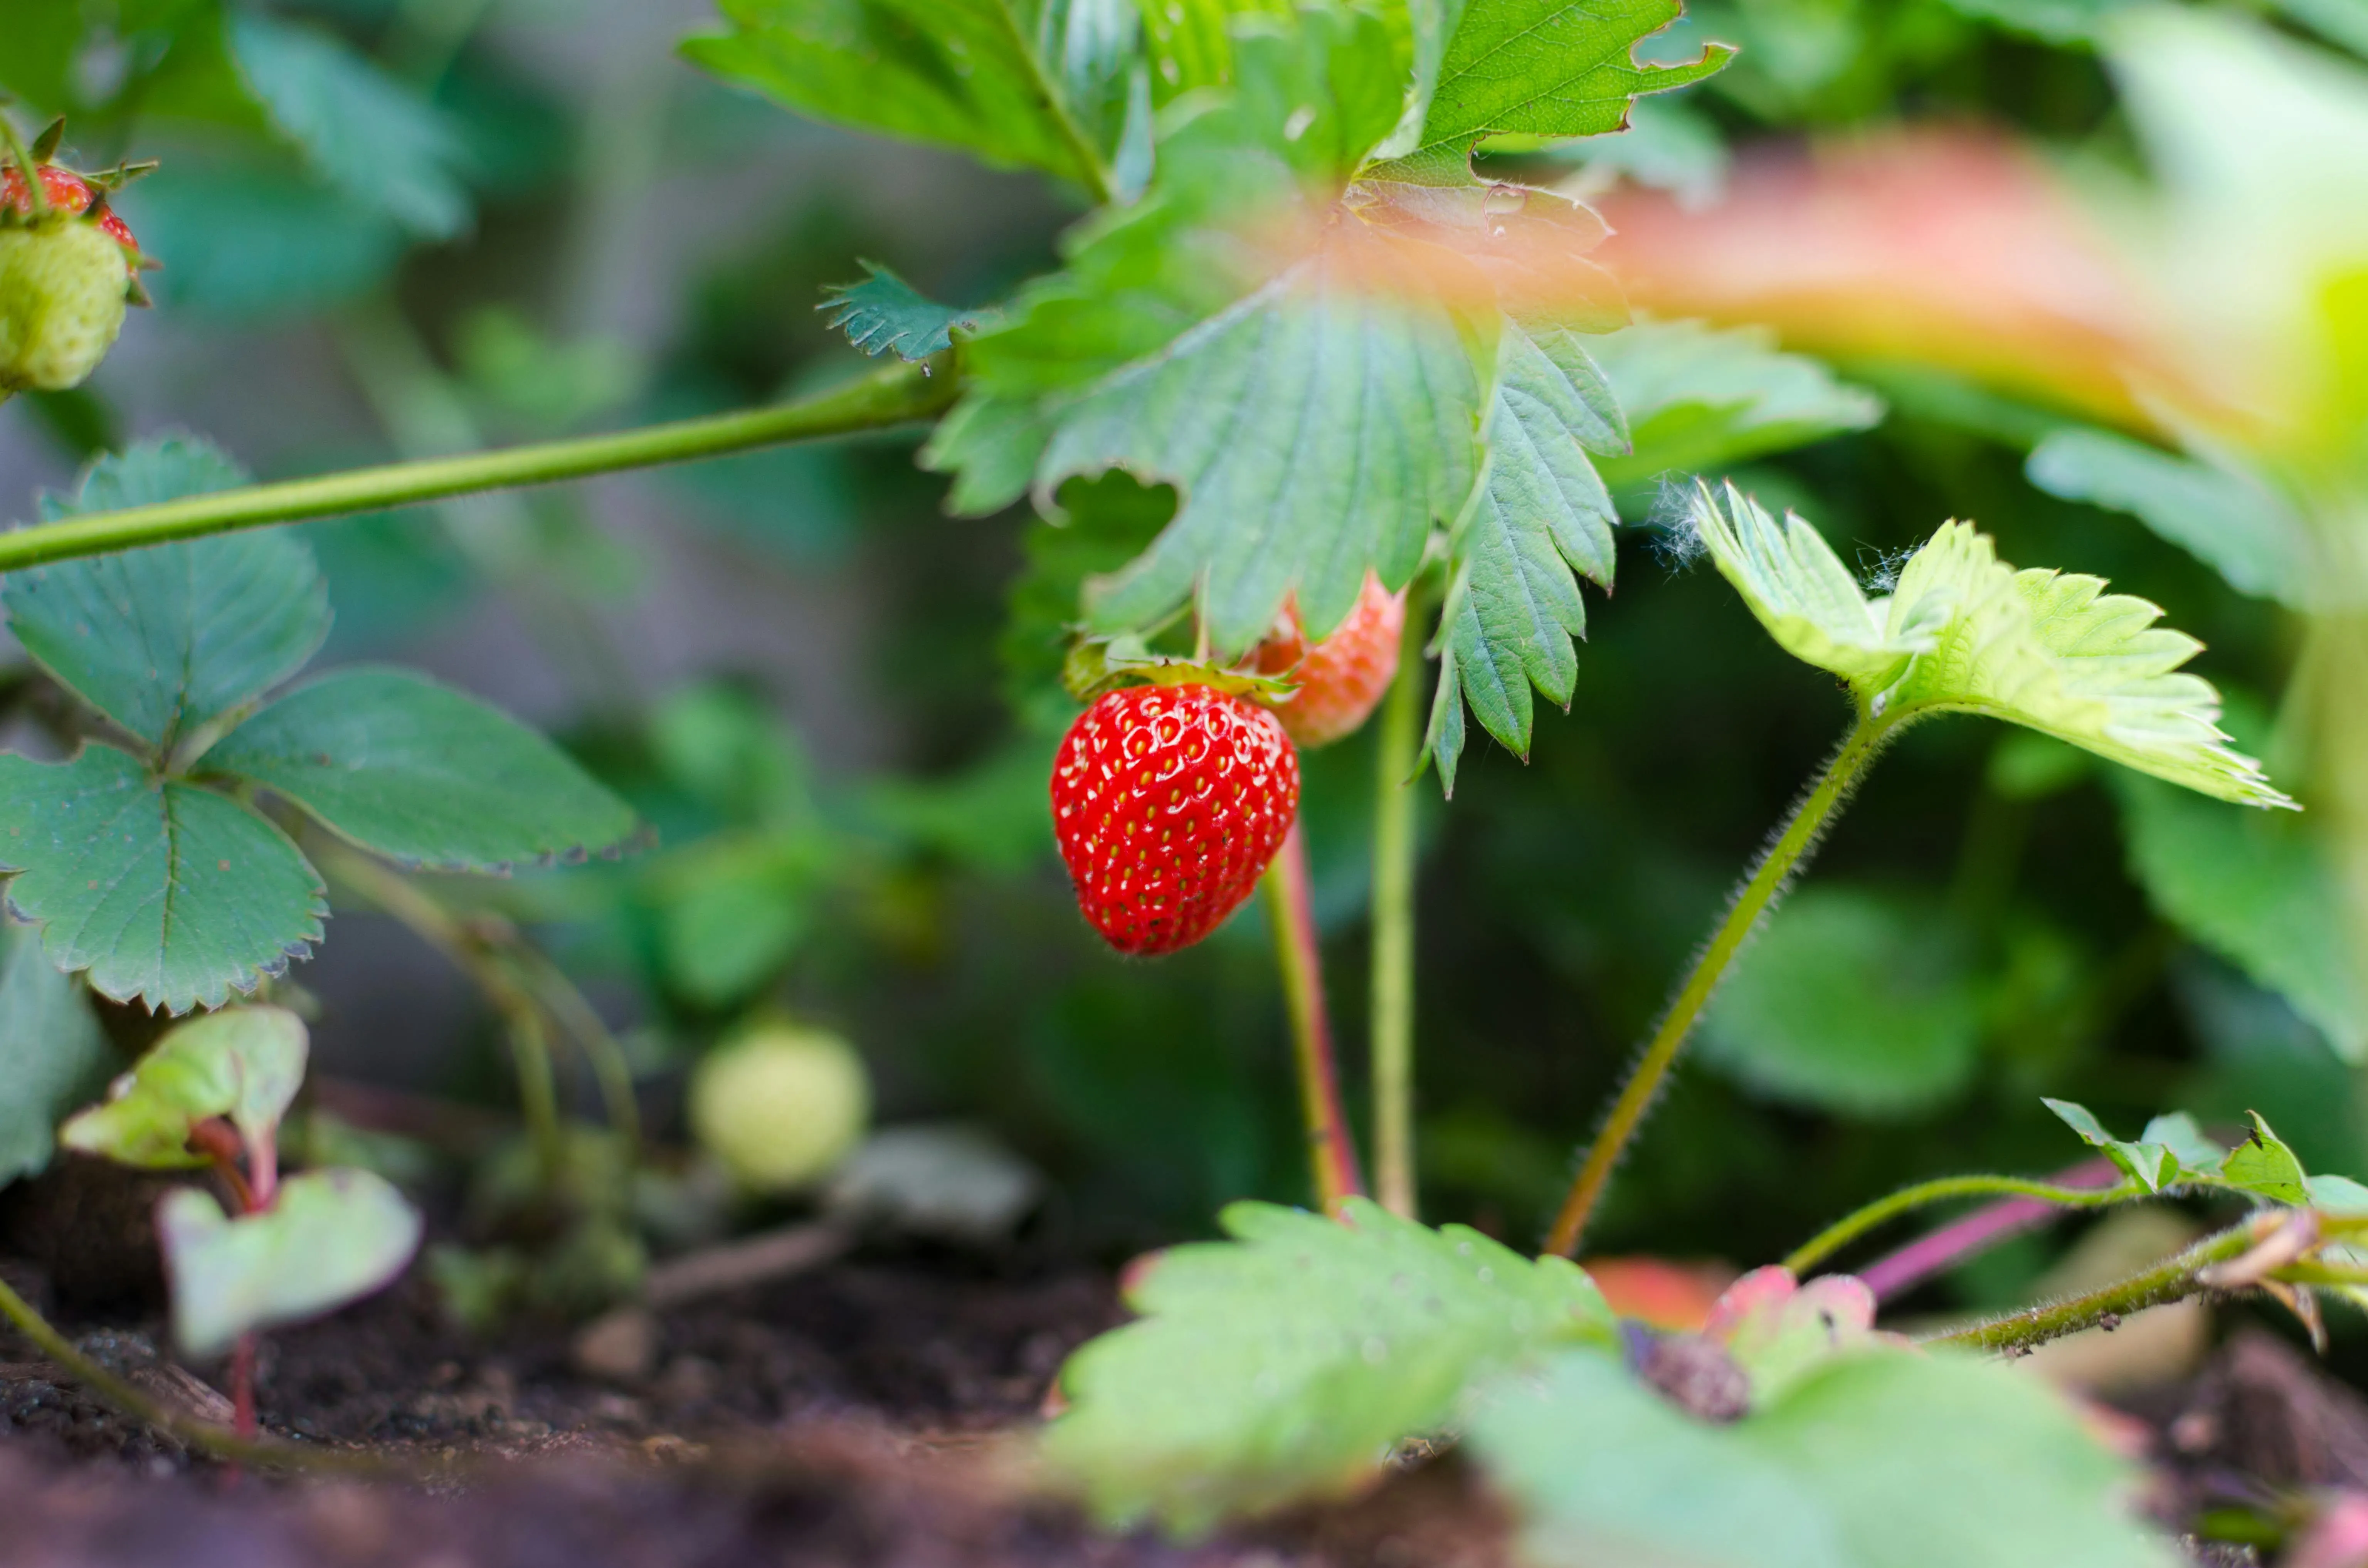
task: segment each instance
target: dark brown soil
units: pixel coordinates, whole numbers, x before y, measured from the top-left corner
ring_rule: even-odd
[[[1029,1484],[1025,1437],[1053,1371],[1071,1348],[1120,1317],[1110,1277],[1092,1268],[996,1268],[951,1257],[868,1255],[654,1315],[628,1356],[589,1358],[557,1327],[477,1342],[443,1322],[421,1283],[269,1342],[259,1381],[266,1421],[281,1435],[333,1450],[390,1456],[414,1468],[411,1480],[379,1482],[233,1474],[102,1405],[18,1343],[0,1346],[0,1564],[384,1568],[721,1568],[740,1563],[893,1568],[1498,1568],[1508,1560],[1502,1519],[1452,1457],[1394,1475],[1372,1496],[1195,1544],[1102,1537]],[[2253,1330],[2236,1335],[2200,1378],[2138,1404],[2155,1478],[2149,1509],[2175,1528],[2215,1507],[2269,1508],[2302,1488],[2368,1487],[2368,1404],[2282,1342]],[[74,1323],[83,1346],[162,1399],[219,1420],[227,1411],[214,1388],[155,1354],[153,1323]],[[2193,1545],[2196,1562],[2258,1562],[2248,1550]],[[19,1289],[43,1290],[40,1270],[0,1261]]]
[[[661,1314],[644,1372],[606,1379],[578,1370],[564,1331],[472,1341],[443,1322],[418,1284],[268,1343],[258,1387],[267,1425],[290,1437],[414,1460],[423,1478],[412,1484],[234,1476],[105,1407],[19,1345],[0,1349],[0,1562],[102,1568],[142,1563],[464,1568],[661,1568],[754,1563],[887,1568],[1493,1568],[1503,1562],[1501,1522],[1452,1461],[1395,1477],[1374,1497],[1194,1546],[1099,1536],[1029,1485],[1021,1439],[1066,1352],[1120,1316],[1109,1275],[1077,1268],[1009,1274],[910,1256],[860,1258]],[[213,1390],[155,1355],[153,1324],[80,1332],[84,1347],[183,1408],[219,1417]],[[43,1281],[15,1265],[9,1277],[38,1290]]]

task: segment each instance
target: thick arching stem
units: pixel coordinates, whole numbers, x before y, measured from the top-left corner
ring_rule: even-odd
[[[476,492],[552,483],[727,454],[789,442],[882,428],[932,417],[951,403],[960,387],[943,359],[893,368],[791,403],[570,439],[411,461],[201,494],[153,505],[90,514],[0,534],[0,574],[29,566],[261,526],[390,508]]]

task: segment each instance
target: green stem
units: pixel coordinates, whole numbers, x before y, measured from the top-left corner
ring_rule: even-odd
[[[379,1473],[392,1469],[366,1455],[338,1453],[255,1437],[244,1437],[171,1410],[85,1355],[4,1281],[0,1279],[0,1314],[46,1357],[90,1392],[134,1419],[165,1433],[188,1448],[222,1460],[315,1469]]]
[[[1295,824],[1262,880],[1291,1024],[1304,1126],[1315,1193],[1325,1212],[1337,1212],[1345,1198],[1363,1195],[1363,1185],[1339,1093],[1336,1062],[1326,1007],[1306,854],[1299,828]]]
[[[2045,1303],[1927,1339],[1923,1343],[1982,1350],[2024,1352],[2041,1344],[2152,1307],[2178,1301],[2206,1289],[2196,1277],[2203,1268],[2243,1255],[2257,1240],[2249,1221],[2214,1234],[2135,1275],[2098,1290],[2050,1303]]]
[[[2145,1195],[2135,1182],[2125,1181],[2110,1187],[2071,1187],[2036,1180],[1989,1175],[1973,1175],[1940,1178],[1911,1186],[1861,1208],[1827,1228],[1784,1258],[1782,1266],[1797,1275],[1810,1268],[1865,1233],[1900,1215],[1927,1205],[1961,1198],[1988,1196],[2025,1197],[2072,1208],[2100,1207]]]
[[[521,937],[512,946],[512,958],[524,971],[545,1008],[575,1040],[592,1068],[612,1128],[630,1146],[638,1149],[643,1136],[631,1065],[623,1048],[575,983],[547,954]]]
[[[543,1017],[538,1008],[529,1006],[517,1010],[508,1019],[508,1035],[520,1096],[521,1112],[546,1192],[556,1192],[566,1170],[566,1147],[557,1103],[556,1084]]]
[[[1729,966],[1763,915],[1816,846],[1821,834],[1892,733],[1896,722],[1862,715],[1734,901],[1627,1081],[1585,1158],[1545,1244],[1548,1253],[1572,1256],[1615,1165],[1643,1120],[1691,1029]]]
[[[0,149],[4,149],[19,172],[27,191],[28,215],[36,221],[47,217],[51,210],[45,188],[39,176],[39,167],[23,141],[11,115],[0,109]]]
[[[930,417],[949,406],[960,389],[942,361],[896,366],[795,403],[581,437],[399,463],[202,494],[154,505],[89,514],[0,535],[0,574],[43,563],[255,527],[411,505],[473,492],[542,483],[738,452],[780,443],[877,429]]]
[[[314,859],[330,876],[409,928],[472,978],[504,1019],[511,1049],[522,1109],[540,1172],[553,1188],[564,1169],[565,1147],[542,1008],[535,994],[505,960],[489,950],[484,939],[400,873],[359,853],[331,842],[316,850]]]
[[[1410,589],[1397,668],[1380,714],[1373,838],[1371,982],[1371,1068],[1373,1083],[1375,1180],[1378,1199],[1385,1209],[1410,1219],[1417,1214],[1413,1119],[1414,887],[1417,859],[1414,776],[1419,756],[1425,608]]]

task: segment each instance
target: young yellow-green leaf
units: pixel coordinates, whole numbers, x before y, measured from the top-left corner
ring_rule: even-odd
[[[2187,1170],[2182,1153],[2169,1142],[2143,1135],[2136,1141],[2114,1140],[2090,1111],[2077,1103],[2044,1097],[2042,1102],[2086,1142],[2103,1153],[2126,1175],[2134,1178],[2150,1192],[2208,1176],[2210,1167]],[[2217,1153],[2214,1149],[2213,1165],[2217,1165]],[[2148,1131],[2157,1131],[2150,1122]]]
[[[1935,647],[1941,622],[1936,614],[1901,618],[1892,612],[1899,601],[1872,601],[1815,527],[1789,511],[1782,523],[1729,483],[1717,491],[1698,480],[1691,517],[1692,526],[1716,566],[1782,648],[1805,662],[1841,676],[1857,690],[1879,691],[1897,677],[1913,656]]]
[[[2240,1190],[2284,1204],[2304,1205],[2312,1201],[2306,1177],[2299,1161],[2290,1147],[2277,1137],[2259,1113],[2251,1113],[2252,1131],[2244,1141],[2229,1151],[2219,1169],[2222,1181]]]
[[[248,991],[320,939],[327,910],[324,887],[313,869],[279,829],[232,800],[186,782],[160,780],[123,751],[92,743],[67,764],[43,765],[15,755],[0,756],[0,871],[13,872],[6,897],[17,915],[40,924],[49,961],[68,972],[86,971],[94,991],[172,1013],[221,1005],[234,991]]]
[[[42,953],[39,935],[29,927],[10,926],[0,936],[6,949],[5,966],[0,968],[0,1185],[42,1171],[52,1155],[57,1121],[103,1091],[117,1060],[80,983],[52,967]]]
[[[357,1169],[334,1169],[294,1176],[280,1185],[274,1206],[261,1213],[228,1218],[211,1195],[194,1188],[176,1188],[159,1205],[156,1228],[171,1289],[175,1338],[183,1354],[198,1360],[220,1356],[247,1332],[306,1320],[347,1304],[384,1287],[402,1272],[417,1247],[422,1227],[418,1214],[393,1187],[377,1175]]]
[[[231,1120],[251,1149],[268,1147],[302,1081],[308,1051],[306,1027],[294,1014],[277,1006],[239,1006],[212,1012],[171,1028],[109,1091],[107,1100],[68,1119],[59,1134],[64,1146],[142,1168],[181,1168],[205,1165],[209,1158],[188,1148],[191,1131],[199,1122],[218,1117]]]
[[[0,587],[13,630],[29,652],[62,682],[123,729],[165,753],[183,738],[295,674],[326,637],[330,618],[324,585],[307,548],[286,531],[266,530],[160,545],[13,572]],[[92,465],[73,498],[43,497],[44,520],[174,499],[245,483],[245,471],[203,441],[173,438],[138,446]]]
[[[1468,156],[1485,137],[1507,131],[1553,140],[1606,133],[1625,128],[1634,97],[1697,82],[1720,69],[1735,51],[1723,44],[1710,44],[1696,61],[1679,65],[1638,65],[1632,55],[1636,43],[1675,21],[1683,12],[1682,0],[1470,0],[1447,44],[1420,130],[1401,161],[1416,172],[1440,170],[1433,178],[1469,176]]]
[[[1345,1490],[1372,1476],[1396,1442],[1448,1426],[1472,1381],[1560,1344],[1609,1337],[1611,1315],[1588,1277],[1562,1258],[1528,1259],[1462,1226],[1432,1231],[1355,1199],[1338,1221],[1265,1204],[1235,1203],[1221,1218],[1233,1241],[1178,1246],[1139,1264],[1128,1298],[1143,1317],[1083,1346],[1061,1374],[1068,1407],[1045,1436],[1047,1458],[1080,1487],[1097,1514],[1115,1526],[1155,1517],[1175,1531],[1201,1531],[1222,1518]]]
[[[633,811],[551,742],[496,710],[416,674],[393,669],[358,667],[339,670],[302,685],[255,714],[202,756],[201,768],[252,780],[281,794],[354,843],[407,865],[453,870],[490,870],[614,849],[634,833]]]
[[[1558,1357],[1542,1377],[1506,1379],[1481,1406],[1468,1441],[1483,1469],[1517,1513],[1520,1558],[1533,1568],[1595,1568],[1601,1564],[1683,1564],[1687,1568],[2027,1568],[2035,1563],[2081,1564],[2081,1568],[2169,1568],[2179,1559],[2128,1510],[2138,1474],[2089,1434],[2069,1403],[2042,1381],[1951,1353],[1872,1348],[1834,1357],[1786,1386],[1770,1403],[1727,1426],[1700,1422],[1642,1385],[1607,1351],[1576,1348]]]
[[[1115,0],[722,0],[727,32],[688,39],[681,51],[695,64],[818,119],[962,150],[992,165],[1037,167],[1097,190],[1102,182],[1094,166],[1113,140],[1138,28],[1133,7]]]
[[[2269,783],[2256,761],[2235,751],[2217,724],[2220,699],[2210,684],[2180,669],[2202,646],[2183,634],[2153,625],[2162,611],[2146,600],[2105,593],[2101,578],[2044,570],[2016,571],[1998,559],[1990,540],[1964,522],[1948,522],[1906,562],[1889,599],[1870,600],[1812,527],[1792,513],[1781,528],[1729,483],[1721,497],[1699,483],[1691,517],[1707,551],[1758,617],[1789,653],[1845,677],[1864,713],[1895,728],[1931,712],[1969,711],[2027,726],[2127,767],[2219,798],[2267,808],[2294,804]]]
[[[860,262],[870,276],[860,283],[827,286],[825,302],[819,307],[830,325],[845,332],[851,345],[872,358],[890,350],[907,362],[922,360],[951,347],[953,330],[973,328],[980,323],[978,313],[944,306],[921,295],[894,272],[868,260]]]

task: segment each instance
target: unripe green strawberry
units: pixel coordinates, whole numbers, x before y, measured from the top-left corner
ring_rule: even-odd
[[[28,390],[61,391],[79,385],[97,366],[116,339],[124,320],[132,276],[124,247],[97,224],[59,211],[29,223],[0,227],[0,393]]]
[[[757,1025],[703,1057],[691,1076],[687,1108],[693,1134],[746,1188],[768,1194],[792,1192],[825,1174],[851,1150],[866,1130],[871,1106],[870,1084],[860,1059],[844,1039],[776,1019]]]

